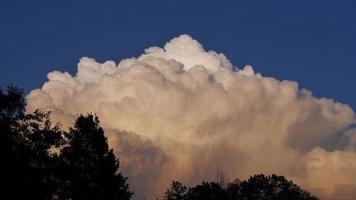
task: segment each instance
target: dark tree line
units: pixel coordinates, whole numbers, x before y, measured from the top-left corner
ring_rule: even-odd
[[[51,124],[50,114],[37,111],[33,113],[25,113],[26,102],[22,91],[14,86],[9,86],[6,91],[0,90],[0,191],[3,199],[20,200],[28,199],[43,200],[130,200],[133,194],[130,190],[126,177],[119,172],[119,161],[107,144],[107,140],[96,116],[91,114],[78,116],[73,127],[66,131],[61,130],[60,126]],[[267,176],[260,174],[243,181],[225,182],[206,182],[189,188],[178,182],[173,182],[170,188],[165,193],[164,200],[291,200],[316,200],[318,199],[281,176]]]
[[[25,103],[23,92],[14,86],[9,86],[6,92],[0,89],[0,166],[1,196],[15,200],[22,199],[47,200],[53,199],[74,200],[130,200],[133,193],[129,189],[126,178],[119,171],[119,162],[107,144],[107,140],[96,116],[89,114],[85,116],[81,115],[77,118],[74,127],[67,131],[62,131],[59,126],[52,125],[49,119],[49,113],[36,112],[29,114],[25,113]]]
[[[165,194],[164,200],[318,200],[318,199],[302,189],[297,185],[292,182],[287,180],[282,176],[273,175],[267,176],[261,174],[250,177],[248,180],[242,181],[236,180],[224,186],[222,184],[215,182],[204,182],[201,184],[189,188],[178,182],[173,182]]]

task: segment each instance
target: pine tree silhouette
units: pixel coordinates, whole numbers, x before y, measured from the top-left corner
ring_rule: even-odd
[[[116,158],[112,150],[108,146],[106,136],[105,138],[103,129],[99,125],[99,119],[91,114],[86,115],[88,116],[79,116],[73,129],[72,127],[67,135],[68,142],[68,146],[63,149],[61,156],[64,162],[62,169],[62,175],[64,183],[61,189],[62,193],[60,195],[62,198],[76,200],[126,200],[130,199],[133,193],[129,191],[129,187],[127,183],[127,178],[122,176],[121,172],[118,172],[119,162]]]

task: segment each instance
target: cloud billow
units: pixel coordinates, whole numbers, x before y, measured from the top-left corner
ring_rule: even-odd
[[[73,76],[66,72],[55,71],[48,74],[48,80],[40,89],[32,90],[27,97],[28,103],[27,110],[31,111],[37,108],[52,111],[53,119],[69,126],[78,113],[94,112],[98,115],[109,139],[109,143],[120,156],[122,169],[130,176],[130,180],[137,194],[135,198],[146,197],[155,197],[161,194],[172,180],[179,180],[189,184],[194,184],[204,179],[213,179],[218,169],[224,169],[225,174],[232,178],[245,178],[257,173],[274,173],[286,176],[309,190],[326,199],[344,193],[342,198],[350,200],[356,193],[356,131],[350,127],[355,123],[355,113],[348,105],[336,102],[331,99],[314,97],[310,91],[298,88],[298,84],[293,81],[280,81],[271,77],[264,77],[248,65],[241,69],[232,65],[225,55],[211,51],[206,51],[201,44],[187,35],[181,35],[167,43],[164,48],[156,47],[147,48],[141,56],[122,60],[118,65],[112,61],[100,63],[91,58],[83,57],[78,64],[77,74]],[[327,148],[341,141],[337,148]],[[330,138],[340,138],[333,142]]]

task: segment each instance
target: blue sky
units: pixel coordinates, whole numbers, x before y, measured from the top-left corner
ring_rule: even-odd
[[[62,1],[12,1],[0,1],[0,85],[4,87],[12,82],[28,91],[41,86],[46,79],[46,74],[54,70],[67,71],[75,74],[77,63],[80,57],[87,56],[103,61],[109,59],[117,61],[127,57],[138,56],[147,46],[161,46],[170,39],[183,33],[189,34],[202,43],[205,47],[225,54],[237,66],[252,64],[255,70],[266,76],[297,81],[300,87],[310,89],[317,97],[329,97],[341,102],[349,104],[356,110],[356,93],[354,87],[356,83],[356,1],[328,1],[322,0],[306,1],[243,1],[239,0],[223,1],[155,1]]]

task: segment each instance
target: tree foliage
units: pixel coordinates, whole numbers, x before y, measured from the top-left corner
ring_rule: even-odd
[[[279,199],[300,200],[315,200],[316,198],[311,195],[307,192],[302,190],[299,186],[295,184],[291,181],[286,180],[283,176],[272,175],[270,176],[266,176],[261,174],[250,177],[247,181],[245,181],[240,184],[241,192],[245,198],[253,200],[258,200],[262,199],[271,200]]]
[[[63,193],[66,197],[70,197],[75,200],[127,200],[131,198],[132,194],[129,190],[129,186],[126,182],[127,178],[123,177],[118,171],[119,163],[114,154],[112,149],[109,149],[103,129],[99,126],[99,122],[98,118],[90,114],[86,116],[80,115],[76,121],[74,128],[71,128],[66,137],[68,141],[68,145],[62,151],[61,157],[64,162],[64,166],[62,167],[64,180],[67,183]]]
[[[62,131],[58,125],[52,125],[50,121],[50,113],[45,113],[38,111],[31,113],[25,113],[25,101],[22,90],[14,86],[9,86],[6,92],[0,89],[0,163],[0,179],[3,183],[0,191],[3,195],[15,200],[20,199],[26,199],[47,200],[52,199],[91,200],[127,200],[131,198],[132,194],[129,190],[127,179],[118,172],[119,162],[113,153],[109,148],[103,131],[100,127],[98,118],[91,115],[83,116],[79,116],[74,127],[67,132]]]
[[[214,182],[206,182],[184,190],[189,192],[179,192],[181,188],[187,188],[181,183],[177,182],[173,182],[170,189],[168,189],[165,196],[165,200],[174,200],[178,195],[180,199],[189,200],[288,200],[316,200],[318,199],[302,189],[291,181],[286,180],[283,176],[279,176],[275,175],[267,176],[261,174],[250,177],[248,180],[242,181],[236,180],[225,187],[218,183]]]
[[[188,191],[187,187],[182,184],[182,183],[175,181],[173,183],[172,181],[171,187],[166,191],[164,199],[167,200],[187,200],[187,195]]]
[[[0,90],[0,122],[1,138],[0,151],[1,165],[0,174],[1,180],[5,183],[3,188],[3,194],[12,196],[12,199],[47,199],[51,198],[54,191],[56,183],[53,172],[55,165],[56,155],[51,153],[49,149],[57,147],[61,144],[61,132],[58,126],[53,126],[49,120],[49,113],[44,113],[37,111],[30,114],[24,114],[25,103],[22,91],[13,86],[9,86],[6,93]]]

